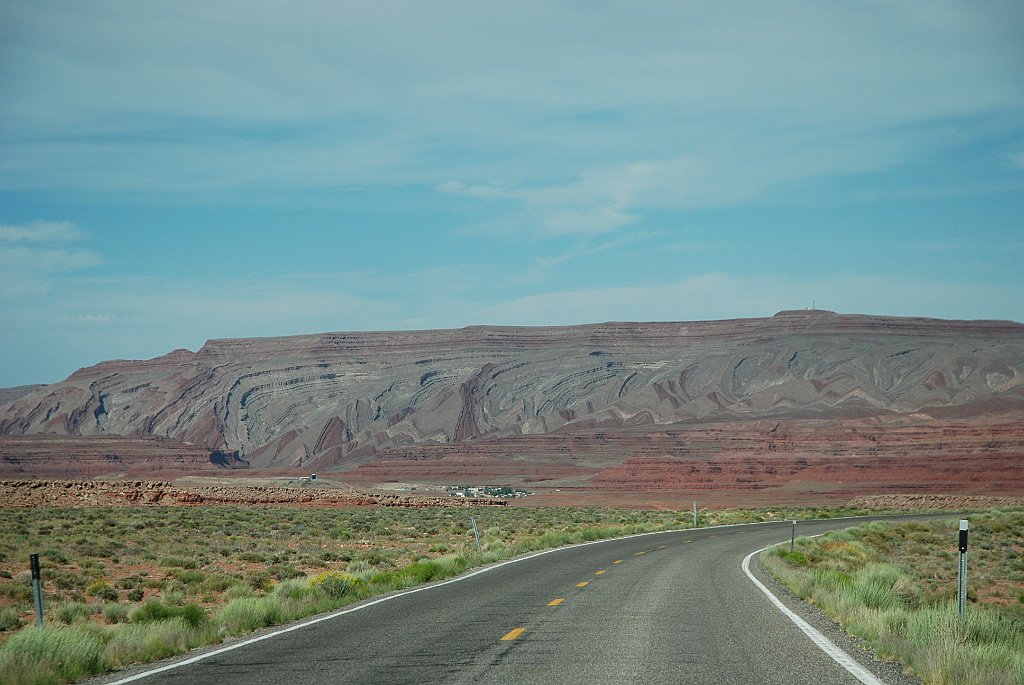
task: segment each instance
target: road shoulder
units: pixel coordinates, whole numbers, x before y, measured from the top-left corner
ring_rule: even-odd
[[[846,633],[843,628],[817,607],[802,600],[777,582],[763,567],[757,553],[750,564],[751,573],[762,583],[785,605],[862,665],[882,681],[891,685],[922,685],[922,681],[914,676],[903,672],[903,665],[899,662],[882,661],[864,647],[860,640]],[[790,620],[780,613],[779,620]]]

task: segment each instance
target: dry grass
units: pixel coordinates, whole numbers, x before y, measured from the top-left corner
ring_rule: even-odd
[[[1024,512],[993,512],[971,516],[971,544],[969,552],[969,605],[965,622],[958,619],[956,603],[958,556],[956,521],[900,523],[877,522],[814,539],[800,538],[794,553],[785,545],[765,552],[761,559],[768,570],[800,597],[818,605],[854,635],[869,643],[881,656],[901,660],[928,684],[953,683],[964,685],[1024,684]]]

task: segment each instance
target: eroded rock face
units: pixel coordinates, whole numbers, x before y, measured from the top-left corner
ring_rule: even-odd
[[[457,443],[535,435],[621,429],[661,430],[671,426],[722,421],[869,417],[929,420],[1024,412],[1024,325],[1008,322],[972,322],[842,315],[821,311],[797,311],[764,319],[679,323],[622,323],[550,328],[475,327],[457,330],[374,333],[337,333],[279,338],[210,341],[197,353],[180,350],[154,360],[106,362],[77,372],[64,382],[35,389],[0,406],[0,435],[36,434],[158,436],[238,455],[255,467],[326,468],[360,462],[384,450],[413,445]]]
[[[342,474],[346,482],[369,485],[386,481],[448,483],[457,482],[512,483],[537,493],[532,502],[549,503],[575,498],[582,503],[661,503],[671,506],[689,505],[689,497],[718,505],[750,506],[797,502],[838,504],[856,496],[884,493],[928,493],[1006,495],[1024,493],[1024,425],[1019,416],[989,416],[957,421],[933,420],[903,424],[874,419],[725,422],[660,431],[634,429],[573,434],[559,433],[461,444],[405,447],[383,450],[374,459]]]
[[[110,435],[78,436],[54,435],[18,435],[14,436],[0,436],[0,478],[93,478],[97,477],[146,478],[165,476],[174,477],[183,473],[210,473],[247,469],[249,464],[238,457],[237,452],[229,452],[152,436],[141,437]]]

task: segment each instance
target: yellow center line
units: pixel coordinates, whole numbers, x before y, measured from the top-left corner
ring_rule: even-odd
[[[619,559],[621,560],[617,560],[613,561],[613,564],[621,564],[623,560]]]
[[[525,632],[525,628],[520,627],[512,630],[502,637],[500,641],[510,641],[515,640],[521,636]]]
[[[684,540],[684,543],[691,543],[695,542],[691,539],[686,539],[688,540]]]
[[[599,570],[595,572],[595,575],[602,575],[606,573],[606,570]]]
[[[659,549],[664,549],[668,546],[664,545],[662,545],[657,548]]]
[[[646,551],[641,551],[639,552],[638,552],[634,555],[638,556],[646,554]]]
[[[556,598],[547,604],[547,606],[557,606],[563,602],[564,602],[564,598]]]
[[[584,581],[577,584],[576,587],[580,588],[584,587],[589,584],[589,581]]]

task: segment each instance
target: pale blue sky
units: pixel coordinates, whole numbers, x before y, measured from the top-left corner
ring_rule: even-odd
[[[82,366],[113,358],[149,358],[183,346],[195,350],[208,338],[492,324],[550,325],[615,320],[684,320],[760,316],[811,305],[845,312],[1024,321],[1024,12],[1019,0],[1004,2],[276,2],[49,2],[14,0],[0,4],[0,386],[57,381]]]

